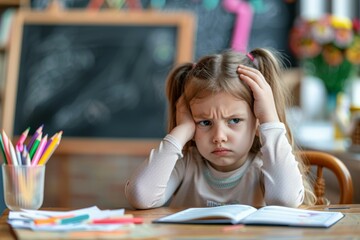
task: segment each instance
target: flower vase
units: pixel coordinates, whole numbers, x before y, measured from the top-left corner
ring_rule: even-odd
[[[337,94],[339,93],[333,92],[327,92],[326,98],[325,115],[325,119],[331,121],[335,112],[337,105]]]
[[[327,98],[327,110],[328,118],[332,124],[333,126],[333,135],[335,140],[345,139],[346,135],[346,129],[345,129],[348,124],[348,115],[349,113],[347,104],[346,100],[346,96],[343,92],[340,92],[336,93],[328,94]]]

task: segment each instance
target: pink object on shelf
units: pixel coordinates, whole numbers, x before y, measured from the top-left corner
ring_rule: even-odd
[[[249,41],[252,23],[253,15],[253,11],[251,7],[247,2],[240,0],[223,0],[223,7],[229,12],[236,14],[236,19],[232,38],[231,49],[241,52],[247,52],[248,43]]]

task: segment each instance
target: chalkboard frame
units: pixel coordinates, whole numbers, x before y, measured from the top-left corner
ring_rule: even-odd
[[[174,26],[178,29],[175,65],[187,61],[192,61],[193,53],[195,26],[195,17],[192,13],[183,11],[171,12],[162,12],[153,10],[135,11],[122,11],[114,10],[92,11],[77,10],[61,11],[43,11],[19,10],[14,19],[11,36],[7,70],[3,108],[2,121],[3,129],[7,132],[10,137],[16,138],[19,136],[14,136],[14,125],[16,106],[16,101],[21,51],[22,36],[24,24],[55,25],[92,25],[112,25],[114,24],[130,26],[142,25],[157,26]],[[59,154],[85,154],[118,155],[141,156],[149,154],[149,150],[159,145],[160,139],[155,139],[95,138],[69,137],[64,137],[59,147],[56,152]]]

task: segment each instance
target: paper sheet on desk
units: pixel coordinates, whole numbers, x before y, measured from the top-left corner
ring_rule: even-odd
[[[160,239],[162,235],[169,236],[170,233],[164,230],[160,230],[156,228],[149,224],[143,224],[134,226],[132,225],[122,227],[120,230],[108,231],[68,231],[64,232],[58,231],[33,231],[29,229],[13,229],[17,240],[53,240],[65,239],[74,240],[79,239],[83,240],[116,239]]]
[[[89,220],[106,218],[124,215],[124,209],[106,210],[101,210],[95,206],[90,207],[71,211],[55,211],[33,210],[10,211],[9,215],[8,222],[13,228],[26,229],[30,229],[34,231],[63,231],[61,232],[70,231],[112,231],[120,228],[123,224],[95,224],[97,225],[82,223],[84,222],[78,223],[67,224],[61,225],[57,224],[51,225],[46,224],[44,225],[36,225],[33,220],[36,219],[42,219],[50,217],[55,217],[67,215],[72,215],[89,214]]]
[[[61,216],[70,213],[80,214],[85,213],[90,214],[91,218],[109,217],[114,216],[124,215],[124,209],[112,210],[100,210],[96,207],[92,207],[68,212],[60,211],[61,212],[46,211],[35,211],[9,212],[9,218],[8,222],[12,225],[13,230],[18,240],[35,240],[69,239],[73,240],[78,239],[84,240],[101,239],[157,239],[160,234],[169,234],[163,230],[161,231],[149,224],[141,224],[137,225],[129,224],[124,225],[118,224],[106,224],[102,225],[98,224],[94,225],[78,224],[72,226],[68,224],[64,225],[56,225],[52,227],[48,226],[34,226],[32,219],[28,217],[38,217],[39,213],[45,215],[47,214],[51,216]],[[65,229],[61,228],[65,225]],[[26,213],[25,216],[21,213]]]

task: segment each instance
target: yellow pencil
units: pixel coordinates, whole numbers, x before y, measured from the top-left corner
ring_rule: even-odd
[[[38,165],[44,165],[46,163],[53,153],[58,146],[60,142],[62,135],[63,131],[61,131],[55,135],[54,138],[51,143],[45,150],[38,162]]]

